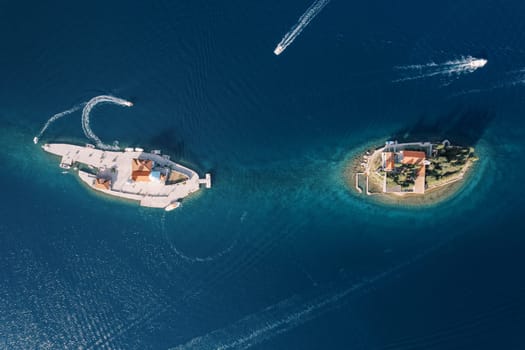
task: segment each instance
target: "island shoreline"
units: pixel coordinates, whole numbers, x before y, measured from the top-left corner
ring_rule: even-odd
[[[368,160],[373,159],[384,149],[384,145],[378,147],[386,138],[368,142],[351,151],[346,160],[346,164],[343,173],[344,181],[352,195],[363,198],[371,202],[381,205],[411,208],[421,208],[439,205],[456,196],[476,172],[477,164],[477,159],[469,159],[463,167],[459,174],[448,182],[442,183],[437,186],[429,187],[426,189],[424,194],[408,193],[400,193],[368,192],[362,181],[358,181],[358,176],[370,181],[367,172],[370,172]],[[377,182],[371,185],[377,186]]]

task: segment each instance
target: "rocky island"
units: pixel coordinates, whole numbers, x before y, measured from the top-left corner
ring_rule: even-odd
[[[460,186],[461,181],[477,159],[474,148],[469,146],[452,145],[447,139],[439,143],[434,143],[429,141],[401,143],[397,141],[387,141],[383,146],[365,151],[354,158],[347,172],[347,177],[357,193],[372,196],[384,202],[398,203],[411,205],[428,204],[439,202],[455,192]]]

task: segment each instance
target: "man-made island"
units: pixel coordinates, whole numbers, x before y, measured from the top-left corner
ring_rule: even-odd
[[[42,146],[45,151],[61,157],[60,167],[67,169],[73,168],[78,171],[79,178],[93,189],[114,196],[138,201],[141,206],[159,208],[164,208],[168,211],[178,207],[181,199],[199,190],[201,184],[207,188],[211,187],[211,174],[206,174],[205,179],[200,179],[196,172],[170,160],[169,156],[163,155],[158,150],[147,152],[140,148],[127,148],[123,151],[109,151],[96,149],[93,145],[79,146],[67,144],[46,144]]]
[[[437,202],[451,193],[470,168],[472,163],[478,159],[474,154],[474,148],[452,145],[447,139],[438,144],[427,141],[419,142],[399,143],[395,141],[387,141],[385,145],[373,150],[369,150],[355,158],[350,168],[349,176],[357,192],[373,195],[386,201],[411,204],[421,204]]]

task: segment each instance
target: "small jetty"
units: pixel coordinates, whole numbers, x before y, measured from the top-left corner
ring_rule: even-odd
[[[199,182],[200,184],[204,184],[207,189],[210,189],[211,187],[211,176],[208,172],[206,175],[205,173],[205,177],[204,179],[200,179]]]
[[[46,144],[42,146],[44,151],[61,157],[60,168],[78,170],[79,178],[93,189],[110,195],[136,201],[143,207],[163,208],[168,211],[179,207],[180,200],[199,190],[202,184],[205,188],[211,188],[211,176],[208,172],[202,180],[196,172],[170,160],[169,156],[161,154],[161,150],[154,150],[148,153],[141,148],[127,148],[122,151],[110,151],[97,149],[91,144],[80,146],[68,144]]]

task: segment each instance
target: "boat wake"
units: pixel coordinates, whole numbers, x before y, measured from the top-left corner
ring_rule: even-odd
[[[306,26],[316,17],[329,2],[331,0],[316,0],[305,12],[299,19],[297,23],[286,33],[282,39],[278,44],[274,50],[274,54],[277,55],[281,54],[301,33]]]
[[[491,92],[498,89],[503,89],[516,87],[525,85],[525,67],[524,69],[514,70],[509,72],[505,74],[503,79],[493,84],[483,88],[468,89],[457,92],[451,95],[450,98],[460,97],[461,96],[480,93],[486,93]]]
[[[165,236],[165,238],[169,243],[171,249],[178,257],[187,262],[192,263],[203,263],[212,262],[230,253],[234,249],[238,242],[239,237],[232,241],[230,245],[224,249],[216,253],[206,256],[190,256],[184,253],[177,248],[172,242],[168,235],[165,222],[166,215],[164,214],[161,219],[161,230]]]
[[[93,141],[98,148],[106,150],[119,150],[118,145],[108,145],[102,142],[98,136],[93,132],[90,126],[90,114],[93,108],[97,105],[103,103],[111,103],[116,104],[122,106],[129,107],[134,106],[132,102],[119,98],[107,95],[101,95],[96,97],[95,97],[88,101],[82,111],[82,126],[84,133],[86,137]]]
[[[39,140],[50,126],[52,124],[59,119],[64,117],[75,112],[83,107],[86,103],[84,102],[79,104],[78,104],[71,108],[65,111],[56,114],[49,118],[38,134],[34,137],[33,141],[36,145],[37,144]]]
[[[56,114],[49,118],[38,134],[34,137],[33,141],[36,145],[47,129],[56,121],[79,110],[83,107],[82,114],[82,126],[85,136],[94,142],[98,148],[109,150],[117,150],[120,148],[116,145],[108,145],[102,142],[92,130],[90,126],[90,114],[92,110],[97,104],[104,103],[111,103],[123,106],[129,107],[133,106],[133,103],[119,98],[107,95],[101,95],[91,99],[87,102],[83,102],[65,111]]]
[[[523,69],[516,70],[509,72],[509,75],[511,75],[511,78],[506,81],[505,82],[498,85],[495,87],[507,87],[511,86],[524,85],[525,83],[525,68],[521,68]]]
[[[477,70],[484,67],[488,61],[482,58],[477,58],[470,56],[468,56],[457,60],[448,61],[440,64],[434,63],[430,63],[422,65],[411,65],[394,67],[399,71],[403,77],[392,81],[395,82],[401,82],[429,78],[438,76],[447,77],[454,77],[467,73],[472,73]]]
[[[215,330],[170,349],[171,350],[206,349],[219,349],[223,350],[234,349],[247,349],[281,334],[289,331],[330,311],[338,309],[348,302],[349,298],[365,294],[377,288],[379,282],[384,282],[390,277],[398,277],[402,271],[441,247],[445,244],[446,240],[412,257],[373,276],[339,289],[324,288],[316,289],[309,295],[296,295],[247,316],[221,329]]]

